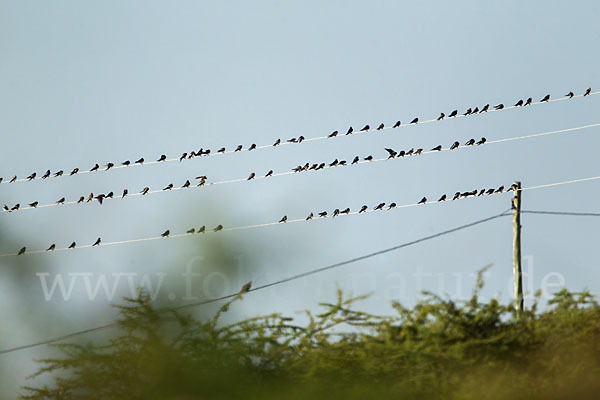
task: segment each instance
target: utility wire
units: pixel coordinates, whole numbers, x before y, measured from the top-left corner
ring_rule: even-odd
[[[146,161],[140,164],[132,163],[128,165],[115,165],[110,168],[98,168],[97,171],[83,170],[78,170],[78,172],[72,175],[67,170],[57,177],[63,177],[88,174],[94,172],[107,171],[111,171],[120,169],[174,162],[180,162],[180,157],[175,158],[166,158],[160,161]],[[461,114],[451,118],[447,117],[441,120],[435,119],[420,121],[416,124],[404,124],[394,128],[389,126],[378,129],[374,126],[373,128],[363,131],[355,131],[350,135],[346,135],[341,131],[335,138],[355,135],[391,130],[417,125],[439,122],[458,118],[469,117],[476,115],[480,115],[481,113],[467,115]],[[538,105],[570,100],[568,97],[560,97],[544,102],[540,101],[531,103],[531,105]],[[222,152],[212,152],[208,155],[193,157],[194,158],[225,155],[238,152],[234,150],[230,150]],[[251,150],[250,147],[240,150],[239,152],[252,151],[260,149],[274,148],[273,144],[257,146]],[[304,139],[300,142],[309,142],[329,139],[330,135]],[[489,113],[520,108],[526,108],[521,106],[507,106],[499,110],[489,109]],[[34,179],[23,178],[17,179],[13,182],[20,182],[42,180],[41,176],[37,175]],[[299,144],[283,141],[277,147],[294,144]],[[5,179],[0,184],[9,184],[13,180]],[[590,93],[586,96],[600,95],[600,91]],[[572,97],[577,98],[585,97],[585,95],[581,94]]]
[[[583,216],[600,217],[600,213],[577,212],[552,211],[527,210],[521,210],[521,213],[535,214],[548,215],[571,216]]]
[[[592,128],[600,127],[600,122],[592,124],[558,130],[549,131],[496,140],[486,141],[484,146],[488,146],[494,144],[546,136],[564,133],[570,133]],[[174,187],[168,190],[160,189],[154,190],[150,190],[144,194],[140,192],[128,194],[126,198],[142,196],[146,196],[151,194],[164,193],[187,189],[234,183],[245,182],[249,181],[247,177],[213,182],[207,182],[202,185],[195,186],[189,186],[188,188],[180,187]],[[27,210],[39,209],[51,207],[80,204],[87,204],[87,202],[73,201],[66,201],[60,204],[56,203],[24,207],[21,207],[17,210],[11,211],[7,205],[8,210],[0,210],[0,213],[10,213]],[[255,176],[252,181],[296,174],[292,169],[284,172],[274,173],[269,176]],[[444,151],[455,151],[461,149],[466,149],[482,146],[467,146],[463,145],[455,149],[450,150],[450,146],[443,148],[439,151],[435,150],[422,151],[421,155],[438,153]],[[354,165],[361,165],[398,159],[406,157],[397,157],[393,158],[385,157],[374,159],[367,161],[362,159]],[[339,166],[329,166],[327,162],[325,166],[322,170],[337,168]],[[118,194],[115,198],[104,198],[103,201],[114,200],[121,198]],[[351,164],[345,166],[353,166]]]
[[[249,292],[257,291],[282,284],[326,271],[334,269],[383,254],[421,243],[430,240],[497,219],[511,214],[509,209],[499,214],[472,222],[467,224],[401,244],[344,261],[318,268],[286,278],[249,289]],[[6,354],[34,347],[53,343],[85,334],[106,329],[117,327],[118,323],[109,324],[75,332],[58,337],[26,345],[0,350],[0,355]],[[170,308],[172,310],[177,310],[200,306],[232,298],[240,294],[238,293],[231,294],[204,301],[186,304]]]

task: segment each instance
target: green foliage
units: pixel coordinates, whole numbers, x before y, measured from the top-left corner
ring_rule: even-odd
[[[306,310],[306,323],[296,325],[292,318],[274,314],[249,319],[228,325],[219,323],[221,315],[241,299],[241,295],[222,306],[213,318],[199,321],[172,311],[153,309],[148,297],[142,295],[119,306],[121,332],[104,346],[59,344],[65,358],[41,360],[42,366],[36,375],[51,374],[54,380],[52,387],[27,387],[24,399],[197,399],[265,398],[314,399],[363,399],[367,396],[381,398],[497,399],[510,397],[518,399],[593,398],[600,388],[600,307],[589,293],[571,293],[565,290],[556,294],[545,311],[537,312],[537,302],[517,319],[510,305],[501,305],[496,299],[483,304],[478,299],[481,280],[470,300],[461,304],[429,294],[411,310],[394,303],[396,315],[377,316],[352,309],[363,297],[345,298],[340,290],[334,304],[322,303],[323,312],[317,315]]]

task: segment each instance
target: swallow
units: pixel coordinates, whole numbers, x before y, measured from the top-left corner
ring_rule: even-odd
[[[381,130],[384,129],[384,123],[381,123],[377,128],[377,130]]]
[[[517,184],[513,183],[509,189],[508,191],[516,191],[518,187]]]
[[[347,208],[342,211],[340,211],[340,214],[344,214],[348,215],[350,213],[350,209],[349,207]]]
[[[574,94],[571,90],[569,93],[564,96],[566,97],[573,98]]]
[[[79,168],[75,168],[71,171],[70,176],[77,174],[79,172]]]
[[[439,121],[444,119],[445,117],[445,113],[441,112],[439,117],[436,119]]]
[[[488,111],[490,105],[488,104],[486,104],[481,110],[479,113],[483,113]]]
[[[144,162],[144,158],[141,158],[136,161],[134,162],[137,164],[143,164]]]
[[[368,124],[364,126],[360,131],[366,131],[370,130],[370,126]]]
[[[64,204],[65,200],[65,197],[63,197],[56,202],[57,205]]]
[[[480,145],[481,145],[485,143],[486,142],[486,138],[484,137],[483,137],[475,144]]]
[[[394,158],[397,154],[398,153],[394,150],[389,148],[385,148],[385,149],[389,154],[388,160],[390,158]]]
[[[473,110],[472,114],[477,114],[479,112],[479,108],[477,107],[476,106]]]
[[[590,95],[591,91],[591,87],[589,88],[585,91],[585,92],[583,96],[585,97],[586,96]]]
[[[49,177],[51,173],[50,170],[47,170],[41,178],[44,179],[48,178]]]
[[[345,166],[347,162],[345,161],[347,160],[341,160],[338,164],[338,166]]]
[[[56,244],[52,244],[44,251],[54,251],[56,246],[54,245]]]
[[[350,126],[346,134],[347,135],[349,135],[353,133],[353,128],[354,127]]]
[[[298,166],[292,169],[292,171],[297,172],[295,173],[302,171],[303,169],[304,168],[300,165],[298,165]]]
[[[305,221],[306,220],[311,220],[313,217],[314,216],[312,212],[306,217]]]
[[[452,111],[449,115],[449,117],[456,117],[458,113],[458,109],[457,111],[456,109]]]
[[[187,231],[185,232],[188,234],[194,234],[195,232],[195,228],[192,228]]]
[[[188,156],[188,157],[186,158],[191,159],[197,155],[202,155],[200,154],[196,154],[196,152],[195,151],[191,151]]]
[[[360,157],[359,156],[355,156],[352,162],[352,164],[356,164],[359,163],[360,159]]]
[[[227,148],[223,147],[221,148],[216,152],[219,153],[225,153],[226,149]]]
[[[278,146],[281,142],[281,140],[279,139],[277,139],[272,146],[274,147]]]
[[[253,172],[248,176],[247,180],[251,180],[255,177],[255,173]]]
[[[269,170],[265,176],[265,177],[269,177],[273,175],[273,170]]]
[[[366,161],[372,161],[373,159],[372,155],[370,155],[366,157],[363,159]]]
[[[363,205],[359,211],[359,214],[364,212],[367,211],[368,207],[367,205]]]
[[[325,217],[327,216],[327,212],[325,211],[318,213],[319,217]]]
[[[92,246],[92,247],[97,246],[99,246],[101,242],[101,238],[100,237],[98,238],[97,239]]]
[[[334,131],[330,134],[329,133],[328,138],[331,138],[336,136],[340,133],[336,130]]]
[[[74,249],[76,246],[76,242],[72,242],[69,246],[68,249]]]
[[[340,214],[340,210],[336,208],[333,213],[332,216],[333,218],[339,215]]]
[[[338,159],[335,159],[331,164],[330,162],[329,167],[332,167],[337,166],[338,162],[339,162]]]
[[[385,205],[385,203],[380,203],[376,208],[375,206],[374,210],[382,210]]]
[[[471,146],[475,144],[475,139],[472,138],[466,142],[465,145],[466,146]]]
[[[419,117],[414,118],[410,123],[411,124],[417,124],[419,119],[418,118]]]
[[[122,194],[122,198],[126,197],[128,194],[128,189],[124,189]]]
[[[438,202],[441,202],[446,201],[447,196],[445,195],[447,194],[443,194],[438,200]]]
[[[473,111],[472,112],[472,108],[468,108],[464,114],[462,115],[466,116],[470,115]]]
[[[516,107],[523,106],[524,102],[523,99],[521,99],[516,103],[515,103],[514,107]]]
[[[205,182],[206,184],[206,179],[202,178],[199,181],[199,182],[197,186],[197,187],[204,186]]]
[[[6,204],[4,204],[3,207],[2,207],[4,211],[9,212],[10,212],[10,210]]]
[[[94,198],[101,204],[103,204],[103,200],[105,197],[104,193],[99,195]]]
[[[218,232],[222,230],[223,228],[223,226],[219,224],[218,226],[213,229],[214,232]]]
[[[414,151],[414,148],[412,148],[407,152],[406,153],[407,156],[413,155]]]
[[[325,163],[321,163],[316,169],[317,170],[323,169],[324,168],[326,164]]]
[[[504,106],[502,103],[497,105],[493,108],[496,110],[500,110],[504,108]]]
[[[423,197],[419,202],[418,204],[425,204],[427,202],[427,198],[425,197]]]
[[[478,194],[478,197],[484,195],[486,190],[485,188],[483,189],[481,189]]]
[[[402,150],[398,153],[398,157],[404,157],[406,154],[407,153],[403,150]]]
[[[240,290],[239,294],[241,294],[249,292],[251,288],[252,282],[250,281],[245,284],[244,284]]]
[[[204,233],[206,229],[206,228],[204,225],[198,229],[197,233]]]
[[[163,191],[170,190],[172,189],[174,185],[171,183],[169,184],[164,188],[163,187]]]
[[[490,188],[492,189],[489,189],[485,192],[487,196],[488,195],[493,194],[495,190],[496,189]]]
[[[300,143],[305,140],[305,137],[301,135],[298,137],[298,143]]]
[[[525,106],[527,106],[532,104],[532,99],[530,96],[526,101],[524,105]]]
[[[253,143],[253,145],[252,143],[248,149],[248,151],[250,151],[256,149],[257,145]]]
[[[494,193],[502,193],[504,189],[504,186],[500,186],[499,188],[494,191]]]
[[[140,193],[143,195],[146,195],[149,191],[149,187],[145,187]]]
[[[94,197],[93,193],[90,193],[87,198],[86,201],[86,202],[90,202]]]
[[[179,159],[180,162],[187,157],[188,153],[186,152],[182,153],[182,154]]]
[[[112,199],[114,195],[114,194],[112,191],[110,192],[104,197],[109,198],[110,198]]]
[[[83,196],[81,196],[77,202],[77,204],[82,203],[85,201],[85,197]]]
[[[397,207],[397,204],[394,202],[393,202],[388,206],[388,210],[390,210]]]
[[[62,170],[60,170],[54,174],[54,177],[58,177],[63,175],[64,173],[64,171]]]
[[[452,199],[453,201],[459,199],[461,194],[460,192],[456,192],[453,197]]]
[[[284,215],[279,222],[280,223],[285,223],[287,220],[287,215]]]
[[[90,172],[94,172],[98,170],[99,168],[99,164],[96,163],[90,170]],[[57,176],[56,173],[55,176]]]
[[[312,166],[310,166],[309,170],[316,170],[316,169],[318,166],[318,164],[314,163],[316,164],[312,164]]]
[[[35,179],[35,178],[37,174],[34,171],[32,174],[27,177],[27,180],[31,181],[31,180]]]
[[[289,143],[296,143],[298,142],[296,138],[295,137],[288,140],[286,141]]]
[[[192,183],[188,180],[186,180],[186,181],[182,186],[181,188],[188,188],[191,184]]]
[[[242,150],[243,146],[242,145],[238,145],[234,151],[234,152],[238,152]]]
[[[424,149],[421,148],[417,149],[414,153],[414,155],[421,155],[423,150]]]
[[[206,180],[207,178],[207,176],[201,175],[203,176],[199,176],[195,177],[195,179],[202,180]]]
[[[34,202],[29,204],[30,207],[32,208],[36,208],[39,203],[38,201],[34,201]]]
[[[460,145],[458,141],[456,141],[451,145],[450,150],[452,150],[458,148]]]
[[[161,234],[161,237],[168,237],[170,234],[170,230],[167,230]]]
[[[442,145],[439,145],[435,147],[430,150],[431,151],[441,151],[442,149]]]
[[[199,156],[200,154],[200,156],[203,155],[209,156],[211,152],[211,150],[210,149],[206,149],[206,150],[203,151],[205,152],[200,152]]]
[[[539,101],[541,102],[548,102],[550,98],[550,94],[546,94],[548,95],[544,96],[544,98]]]
[[[393,126],[392,128],[396,128],[401,126],[401,121],[397,121]]]
[[[26,251],[26,247],[22,247],[19,251],[17,255],[19,256],[20,255],[24,254]]]
[[[110,162],[106,164],[106,171],[107,171],[113,167],[114,165],[114,163],[110,163]]]

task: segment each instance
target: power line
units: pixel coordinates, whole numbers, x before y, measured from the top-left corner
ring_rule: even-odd
[[[521,140],[546,136],[564,133],[570,133],[592,128],[600,127],[600,123],[595,123],[576,127],[563,129],[536,133],[514,137],[487,141],[485,143],[486,147],[492,144]],[[140,192],[136,193],[127,194],[127,198],[143,196],[160,193],[166,193],[186,189],[244,182],[249,182],[248,177],[220,181],[203,183],[202,185],[185,187],[174,187],[168,190],[163,189],[153,190],[149,190],[144,193]],[[88,204],[80,200],[78,201],[67,201],[59,203],[53,203],[24,207],[20,207],[16,210],[11,210],[7,205],[0,213],[14,212],[60,206],[80,204]],[[296,174],[296,172],[288,170],[284,172],[273,173],[269,176],[255,176],[251,181]],[[391,160],[392,159],[400,159],[401,157],[390,158],[388,157],[376,158],[378,159],[366,160],[362,159],[355,164],[362,165]],[[432,154],[447,151],[451,151],[451,145],[440,150],[434,150],[422,151],[420,155]],[[329,163],[321,163],[325,165],[321,170],[329,170],[335,168],[339,166],[330,166]],[[467,149],[481,146],[466,146],[464,145],[452,150]],[[119,198],[118,193],[116,198],[104,198],[103,201],[115,200]],[[352,164],[345,166],[352,166]],[[86,196],[79,196],[83,198]]]
[[[600,213],[579,212],[575,212],[553,211],[549,211],[529,210],[522,210],[521,213],[537,214],[546,215],[570,216],[583,216],[600,217]]]
[[[101,170],[99,165],[91,170],[81,170],[77,168],[77,172],[73,173],[65,172],[61,170],[59,175],[53,178],[81,175],[87,174],[98,171],[111,171],[126,168],[168,163],[181,161],[182,158],[188,160],[188,153],[184,153],[187,157],[182,156],[174,158],[164,158],[162,157],[155,161],[145,161],[139,164],[133,163],[126,165],[118,165],[115,163],[109,168],[103,168]],[[245,149],[235,150],[231,150],[220,152],[211,152],[202,156],[198,154],[198,157],[226,155],[238,152],[252,151],[262,149],[273,148],[275,144],[269,144],[258,146],[254,145],[254,148],[249,147]],[[416,124],[404,124],[396,127],[389,126],[378,129],[374,127],[369,129],[352,132],[352,136],[363,134],[397,129],[415,125]],[[311,138],[304,138],[301,140],[294,138],[295,142],[282,141],[277,147],[305,142],[319,141],[332,138],[328,135]],[[417,125],[432,123],[453,119],[473,116],[482,114],[478,112],[473,114],[463,115],[465,114],[459,114],[451,118],[445,118],[441,120],[439,118],[422,121],[419,121]],[[0,184],[7,184],[15,182],[35,181],[45,179],[37,175],[31,179],[27,178],[23,178],[12,180],[1,180]],[[532,102],[531,105],[539,105],[543,104],[569,100],[571,99],[567,97],[559,97],[561,98],[552,99],[545,101]],[[498,110],[492,109],[486,112],[494,112],[515,109],[522,106],[508,106]],[[587,96],[591,96],[600,94],[600,92],[590,92]],[[573,98],[579,98],[584,97],[587,95],[581,94],[573,96]],[[347,136],[343,132],[334,137]]]
[[[249,292],[257,291],[282,284],[326,271],[334,269],[383,254],[421,243],[430,240],[494,220],[506,216],[510,215],[509,209],[501,213],[444,231],[415,240],[347,260],[315,269],[256,287],[249,290]],[[6,354],[42,345],[50,344],[56,342],[96,331],[117,327],[118,323],[109,324],[75,332],[58,337],[26,345],[0,350],[0,355]],[[239,294],[239,292],[204,301],[186,304],[170,308],[170,310],[177,310],[200,306],[232,298]]]
[[[205,231],[206,227],[203,227],[202,234],[253,229],[278,225],[313,221],[331,218],[335,218],[335,215],[327,215],[323,217],[314,216],[310,218],[287,219],[286,214],[286,221],[275,221],[266,223],[226,228],[221,225],[212,230]],[[196,232],[188,233],[172,234],[150,237],[110,242],[104,242],[98,247],[102,247],[167,239],[196,236],[199,234],[194,230]],[[443,203],[448,201],[440,199],[436,201],[427,201],[423,205],[422,202],[399,205],[394,204],[394,207],[387,209],[371,209],[363,211],[356,211],[344,213],[338,209],[339,217],[370,213],[382,211],[389,211],[399,209]],[[595,177],[582,178],[523,188],[519,190],[533,190],[564,185],[576,183],[592,181],[600,179],[600,175]],[[92,243],[80,246],[72,247],[55,248],[50,252],[70,251],[95,247]],[[49,250],[23,251],[23,254],[49,254]],[[463,192],[462,200],[475,198],[479,198],[482,194],[477,195],[471,194],[465,197]],[[0,254],[0,257],[19,256],[20,252]],[[509,193],[504,191],[504,186],[501,186],[502,190],[496,189],[487,189],[490,191],[499,191],[500,193]]]

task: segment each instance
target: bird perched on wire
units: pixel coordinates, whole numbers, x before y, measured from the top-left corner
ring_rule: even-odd
[[[479,112],[479,108],[477,107],[476,106],[473,110],[472,114],[477,114]]]
[[[33,178],[34,180],[37,174],[34,171],[33,173],[29,175],[26,179],[29,181],[33,180]]]
[[[121,164],[124,166],[128,166],[132,163],[128,160],[125,161]]]
[[[354,127],[350,126],[346,134],[347,135],[349,135],[353,133],[353,128]]]
[[[482,109],[480,112],[481,113],[487,112],[489,108],[490,104],[486,104]]]
[[[19,255],[17,256],[21,255],[25,254],[26,250],[26,247],[22,247],[19,251],[17,255]]]
[[[76,246],[76,242],[72,242],[68,247],[68,249],[74,249]]]
[[[218,232],[222,230],[223,230],[223,226],[219,224],[218,226],[213,229],[214,232]]]
[[[77,202],[77,204],[82,203],[85,201],[85,200],[84,196],[81,196]]]
[[[140,193],[143,195],[146,195],[149,191],[149,187],[145,187]]]
[[[170,234],[170,230],[167,230],[161,234],[161,237],[168,237]]]
[[[490,195],[494,193],[495,189],[493,188],[488,189],[485,193],[486,195]]]
[[[103,201],[105,197],[104,193],[99,195],[94,198],[101,204],[103,204]]]
[[[458,110],[456,109],[454,110],[449,114],[449,118],[454,117],[456,117],[458,113]]]
[[[525,106],[531,105],[532,103],[532,97],[529,97],[526,101],[524,105]]]
[[[583,96],[585,97],[586,96],[590,95],[591,91],[591,87],[589,88],[585,91],[585,92]]]
[[[74,168],[69,175],[72,176],[78,173],[79,172],[79,168]]]
[[[465,144],[465,146],[471,146],[475,144],[475,139],[471,138],[473,139],[468,140]]]
[[[445,118],[445,113],[441,112],[439,117],[436,119],[439,121]]]
[[[195,232],[195,228],[192,228],[188,230],[185,232],[188,234],[194,234]]]
[[[248,293],[250,290],[252,285],[252,281],[250,281],[245,284],[244,284],[240,290],[239,294],[241,294]]]
[[[427,202],[427,198],[425,197],[423,197],[419,202],[418,204],[425,204]]]
[[[187,157],[188,153],[186,152],[182,153],[182,154],[179,159],[180,162]]]
[[[279,219],[279,223],[285,223],[287,220],[287,215],[284,215],[281,219],[280,221]]]
[[[324,218],[322,217],[326,217],[328,213],[326,212],[328,211],[324,211],[319,213],[318,212],[319,217]]]
[[[441,202],[446,201],[447,196],[445,195],[447,194],[443,194],[438,200],[438,202]]]
[[[430,150],[431,151],[441,151],[442,149],[442,145],[439,145],[435,147]]]
[[[101,238],[100,237],[98,238],[97,239],[92,246],[92,247],[97,246],[99,246],[101,242]]]
[[[54,251],[56,246],[54,245],[56,244],[52,244],[44,251]]]
[[[381,203],[377,205],[374,209],[375,210],[382,210],[385,205],[385,203]]]
[[[273,170],[269,170],[267,174],[266,173],[265,177],[269,177],[273,175]]]
[[[281,142],[281,140],[279,139],[277,139],[272,146],[274,147],[279,145]]]
[[[397,155],[397,152],[394,150],[389,148],[385,148],[386,152],[387,151],[389,155],[388,159],[393,158]]]
[[[15,211],[19,210],[20,206],[20,203],[18,203],[14,205],[10,210],[11,211]]]
[[[483,137],[475,144],[479,145],[483,145],[482,144],[486,143],[486,141],[487,141],[485,137]]]
[[[341,211],[340,210],[340,214],[344,214],[348,215],[350,213],[350,209],[349,207],[345,209]]]
[[[198,229],[197,233],[204,233],[206,229],[206,228],[204,225]]]
[[[312,212],[306,217],[306,220],[311,220],[313,217],[314,216]]]
[[[504,189],[504,186],[500,186],[499,188],[494,191],[494,193],[502,193]]]
[[[458,141],[456,141],[451,145],[450,150],[452,150],[458,148],[460,145]]]
[[[144,163],[144,158],[141,158],[136,161],[135,162],[136,164],[140,164],[140,165]]]
[[[390,210],[397,207],[397,204],[395,202],[392,202],[390,205],[389,203],[388,210]]]
[[[256,149],[257,145],[253,143],[253,145],[252,143],[248,149],[248,151],[250,151]]]
[[[90,172],[94,172],[98,170],[99,170],[99,164],[96,163],[90,170]],[[60,175],[55,174],[55,176],[59,176],[62,175],[62,171],[58,171],[60,172]]]
[[[504,108],[504,106],[502,103],[497,105],[493,108],[496,110],[500,110]]]
[[[63,175],[64,173],[64,171],[62,170],[59,171],[54,174],[54,177],[58,177]]]
[[[173,183],[168,184],[164,189],[163,187],[163,191],[170,190],[172,190],[174,186]]]
[[[545,95],[547,96],[543,96],[545,97],[541,99],[540,102],[548,102],[550,98],[550,94]]]
[[[377,130],[383,130],[384,128],[384,123],[381,123],[377,128]]]
[[[189,180],[186,180],[186,181],[182,186],[181,188],[186,188],[190,187],[191,183]]]
[[[165,156],[164,154],[160,156],[158,160],[157,158],[157,162],[162,162],[166,160],[166,154]]]
[[[423,150],[424,149],[421,148],[417,149],[414,153],[414,155],[421,155]]]
[[[566,97],[573,98],[574,94],[571,90],[569,93],[564,96]]]
[[[56,204],[61,205],[59,204],[64,204],[65,200],[65,197],[63,197],[57,201]]]
[[[226,149],[227,148],[223,147],[221,148],[216,152],[219,153],[225,153]]]
[[[366,131],[370,130],[370,126],[368,124],[364,126],[360,131],[363,132],[361,131]]]
[[[360,159],[360,157],[359,156],[355,156],[351,164],[355,164],[359,163]]]
[[[523,99],[521,99],[513,106],[516,107],[523,106],[524,102]]]
[[[50,170],[47,170],[41,178],[44,179],[48,178],[49,177],[51,173]]]
[[[110,198],[112,199],[114,195],[114,194],[112,191],[108,193],[105,197],[106,198]]]
[[[337,216],[340,214],[340,210],[336,208],[333,213],[332,216],[332,217],[336,217]]]
[[[401,126],[401,121],[397,121],[392,127],[392,128],[396,128]]]
[[[36,208],[39,203],[38,201],[35,201],[29,204],[29,206],[33,208]]]
[[[234,152],[238,152],[242,150],[243,146],[242,145],[238,145],[234,151]]]
[[[460,198],[461,193],[460,192],[456,192],[454,195],[454,198],[453,196],[452,200],[456,200]]]
[[[105,171],[107,171],[113,167],[114,167],[114,163],[109,162],[109,163],[106,164],[106,168]]]
[[[485,188],[483,189],[481,189],[478,194],[478,197],[484,195],[486,190]]]
[[[468,108],[464,114],[462,115],[466,116],[470,115],[472,112],[472,108]]]
[[[330,134],[329,133],[328,138],[331,138],[336,136],[340,133],[336,130],[334,131]]]
[[[367,205],[363,205],[359,211],[359,214],[367,211],[368,207]]]
[[[410,123],[411,124],[417,124],[419,120],[419,118],[417,117],[413,119]]]
[[[370,155],[366,157],[363,159],[366,161],[372,161],[373,159],[372,155]]]
[[[254,179],[255,175],[255,173],[253,172],[248,176],[247,180],[251,180]]]
[[[296,143],[298,142],[297,138],[294,137],[288,140],[286,141],[289,143]]]

